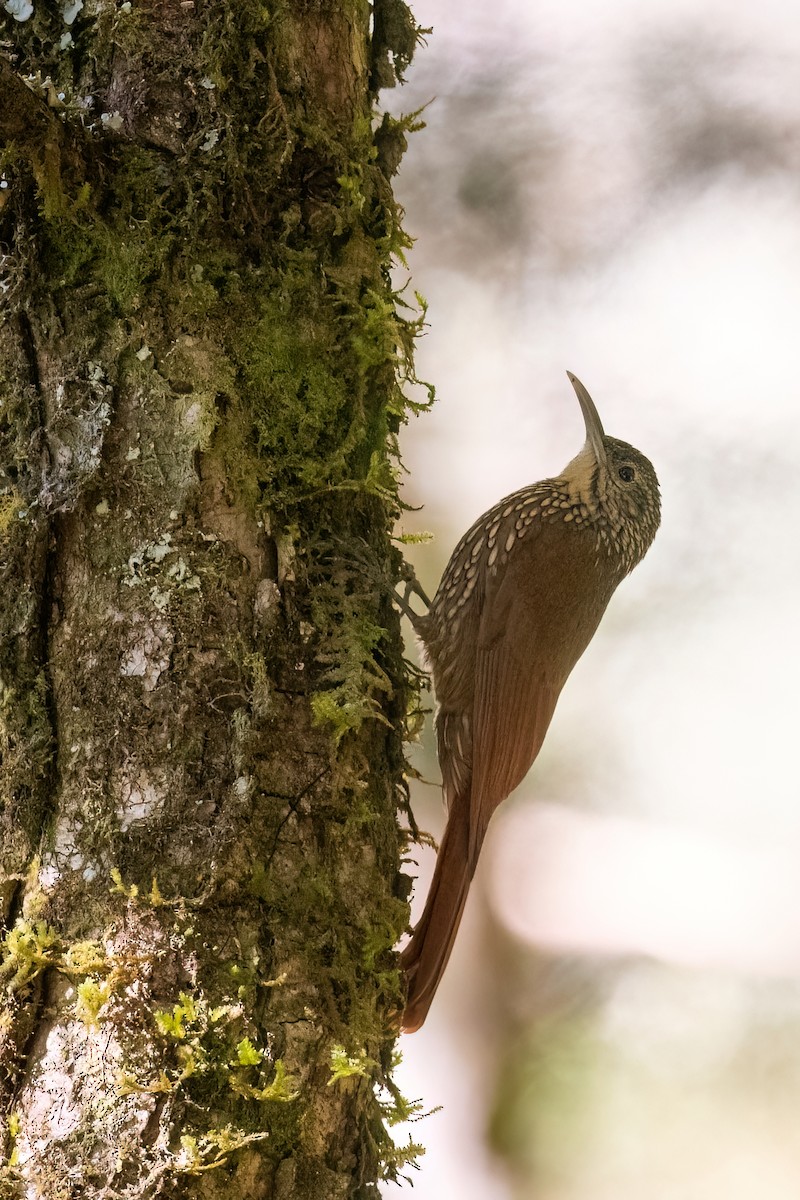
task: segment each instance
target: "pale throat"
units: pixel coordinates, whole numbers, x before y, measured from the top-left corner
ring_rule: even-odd
[[[598,465],[594,450],[588,440],[578,454],[569,462],[559,476],[568,487],[570,502],[575,505],[584,505],[591,512],[596,512],[603,499],[603,495],[598,495],[598,487],[604,492],[604,471],[598,471]]]

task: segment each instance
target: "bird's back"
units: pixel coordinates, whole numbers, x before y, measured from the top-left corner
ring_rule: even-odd
[[[515,493],[497,504],[469,530],[454,551],[421,632],[431,670],[437,702],[439,753],[448,805],[471,776],[474,762],[487,780],[494,778],[492,801],[498,788],[512,790],[529,768],[541,744],[561,687],[594,633],[613,592],[625,572],[605,546],[579,506],[564,507],[566,498],[559,480],[547,480]]]

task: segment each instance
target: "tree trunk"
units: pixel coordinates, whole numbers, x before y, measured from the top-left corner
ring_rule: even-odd
[[[0,985],[1,1196],[45,1200],[160,1197],[371,1197],[404,1158],[390,1143],[392,1020],[402,998],[393,947],[408,918],[396,807],[403,798],[402,730],[409,693],[391,590],[400,560],[388,537],[398,508],[396,446],[418,321],[401,316],[388,276],[391,259],[406,245],[389,184],[407,126],[387,119],[373,132],[373,94],[409,61],[417,31],[401,1],[331,0],[5,0],[0,83],[0,890],[5,927]]]

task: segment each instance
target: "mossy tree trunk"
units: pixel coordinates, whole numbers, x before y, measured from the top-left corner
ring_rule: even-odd
[[[407,920],[396,811],[403,787],[402,729],[408,694],[390,588],[399,563],[388,536],[396,513],[396,433],[409,404],[403,396],[416,321],[403,318],[387,272],[404,241],[388,180],[403,140],[403,124],[372,121],[373,93],[408,62],[417,32],[403,1],[303,0],[6,0],[0,12],[0,890],[5,926],[0,984],[0,1114],[4,1127],[0,1195],[52,1200],[150,1197],[368,1197],[399,1162],[384,1127],[391,1102],[392,1015],[401,999],[393,946]]]

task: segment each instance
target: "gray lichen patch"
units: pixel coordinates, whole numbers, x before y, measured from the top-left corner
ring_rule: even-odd
[[[126,677],[139,678],[146,690],[151,691],[156,687],[161,676],[169,667],[170,657],[174,642],[174,636],[170,627],[163,621],[150,621],[141,617],[128,626],[129,637],[120,662],[120,674]],[[151,589],[150,597],[157,608],[167,607],[169,598],[168,593]]]
[[[138,822],[150,822],[162,812],[167,799],[168,787],[165,773],[150,771],[129,760],[115,782],[115,790],[118,796],[117,815],[120,831],[125,832]]]
[[[55,1196],[55,1182],[68,1173],[74,1187],[87,1186],[98,1171],[111,1178],[123,1160],[141,1153],[141,1138],[156,1105],[156,1096],[134,1092],[124,1095],[120,1082],[128,1055],[111,1025],[94,1026],[69,1018],[56,1024],[45,1025],[39,1030],[31,1074],[18,1106],[19,1130],[15,1143],[17,1169],[27,1185],[29,1194]],[[74,1002],[74,990],[65,979],[53,984],[53,997],[67,1006]],[[85,1151],[77,1168],[75,1150],[81,1145]]]
[[[50,841],[43,851],[38,879],[39,886],[46,893],[52,891],[66,873],[88,871],[88,878],[94,878],[98,871],[92,863],[87,863],[80,845],[80,824],[76,818],[65,813],[60,813],[56,819],[51,835]]]

